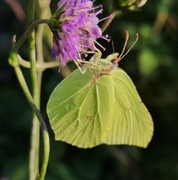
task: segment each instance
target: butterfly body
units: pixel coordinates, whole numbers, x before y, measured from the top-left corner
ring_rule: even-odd
[[[97,53],[93,55],[89,61],[90,62],[88,62],[82,66],[82,71],[85,72],[87,71],[85,70],[89,70],[92,74],[96,75],[101,73],[102,74],[109,73],[111,70],[116,68],[117,66],[117,64],[113,64],[115,63],[111,62],[117,58],[119,54],[118,53],[114,53],[106,57],[106,59],[101,58],[101,53]]]

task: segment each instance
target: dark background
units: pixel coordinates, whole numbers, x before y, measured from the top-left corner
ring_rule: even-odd
[[[178,0],[148,0],[147,4],[138,11],[132,12],[124,12],[114,20],[105,33],[109,34],[113,38],[115,52],[121,52],[124,41],[124,31],[128,30],[130,34],[130,39],[128,46],[134,41],[136,33],[139,33],[139,40],[129,54],[121,61],[120,66],[127,72],[134,82],[141,97],[153,117],[155,129],[153,138],[147,149],[143,149],[129,146],[111,146],[103,145],[90,149],[80,149],[62,142],[57,142],[53,140],[53,133],[50,131],[51,141],[51,151],[49,165],[46,179],[78,180],[79,179],[90,180],[100,179],[113,180],[117,179],[130,180],[174,180],[178,179],[178,57]],[[16,12],[9,7],[7,1],[1,0],[0,3],[0,180],[4,178],[15,180],[19,180],[28,179],[28,168],[30,141],[30,136],[32,112],[28,104],[18,83],[12,67],[8,63],[8,56],[11,46],[11,39],[14,34],[18,36],[22,35],[25,30],[27,22],[25,14],[21,13],[18,17],[19,8]],[[42,109],[48,125],[48,120],[45,113],[46,103],[50,94],[61,78],[56,69],[52,70],[48,70],[44,73],[44,77],[42,89]],[[104,3],[104,16],[109,15],[109,11],[110,1],[101,1],[97,0],[95,3]],[[106,52],[103,53],[105,57],[113,52],[111,43],[109,42]],[[27,8],[26,1],[19,0],[25,13]],[[28,54],[26,43],[21,51],[24,56]],[[52,1],[52,11],[54,11],[57,0]],[[27,70],[23,70],[28,82],[29,76]],[[44,153],[41,147],[40,153]]]

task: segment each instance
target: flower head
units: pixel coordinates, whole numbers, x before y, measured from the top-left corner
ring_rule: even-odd
[[[85,53],[87,49],[94,51],[95,49],[94,43],[96,39],[102,37],[102,32],[98,25],[99,21],[97,15],[102,12],[101,6],[93,7],[93,2],[90,0],[60,0],[58,3],[58,9],[51,19],[51,22],[48,23],[53,32],[54,33],[52,55],[56,58],[60,57],[61,62],[64,66],[69,59],[76,60],[81,58],[80,54]]]

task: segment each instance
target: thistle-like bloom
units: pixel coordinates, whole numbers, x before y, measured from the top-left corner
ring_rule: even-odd
[[[65,65],[68,60],[77,60],[81,59],[81,54],[86,54],[87,49],[94,51],[95,49],[94,43],[96,39],[102,37],[102,32],[98,25],[99,21],[97,15],[102,12],[101,6],[93,7],[93,2],[89,0],[60,0],[58,3],[58,9],[51,19],[53,23],[49,23],[49,25],[52,30],[54,34],[53,40],[54,46],[53,44],[52,55],[56,58],[60,58],[62,64]]]

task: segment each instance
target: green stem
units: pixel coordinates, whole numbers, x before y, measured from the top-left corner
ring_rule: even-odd
[[[40,99],[41,90],[41,86],[43,71],[46,69],[44,68],[37,68],[37,64],[39,63],[44,64],[43,47],[43,41],[44,25],[40,25],[42,26],[38,26],[36,34],[36,39],[37,61],[36,67],[37,73],[37,77],[39,92],[39,101]],[[39,178],[37,179],[42,180],[46,177],[45,176],[49,159],[49,155],[50,149],[46,149],[46,147],[50,147],[49,135],[44,130],[42,136],[43,134],[44,146],[44,151],[42,165],[40,172]],[[49,5],[48,3],[46,4],[45,2],[46,6],[43,6],[40,10],[40,8],[37,10],[39,13],[39,15],[38,15],[40,19],[43,19],[44,16],[41,14],[49,12],[46,10],[49,9]],[[44,3],[42,1],[36,1],[40,7],[40,2],[41,2],[42,6]]]
[[[39,154],[40,128],[38,120],[34,113],[32,121],[31,141],[30,162],[30,178],[31,180],[35,179],[35,178],[39,171]],[[33,31],[30,36],[29,39],[29,45],[30,47],[29,52],[31,68],[30,68],[32,84],[32,90],[33,98],[37,107],[40,108],[40,104],[39,93],[37,77],[36,66],[36,59],[35,40],[35,32]]]
[[[35,7],[36,9],[35,5],[36,7],[36,2],[35,1],[37,0],[29,0],[28,7],[28,25],[29,25],[34,21],[35,17]]]
[[[42,134],[44,143],[44,148],[43,159],[42,166],[40,172],[39,180],[44,180],[45,178],[45,176],[49,160],[50,148],[50,142],[49,135],[48,131],[44,130],[42,130]]]
[[[38,120],[35,114],[33,114],[32,122],[31,137],[30,159],[29,165],[30,171],[30,180],[34,180],[37,175],[39,172],[39,156],[40,132],[40,128]],[[40,108],[39,93],[37,80],[36,63],[36,57],[35,38],[35,32],[33,27],[29,35],[29,50],[30,68],[32,88],[32,95],[35,103],[38,108]],[[36,6],[35,0],[29,0],[28,9],[28,23],[29,25],[32,24],[35,19],[35,8],[36,10],[35,4]],[[30,28],[29,26],[28,31]]]
[[[54,61],[50,62],[37,62],[36,65],[36,69],[39,70],[44,71],[45,69],[59,67],[59,62],[57,61]],[[29,62],[23,59],[22,59],[20,55],[16,55],[18,56],[18,60],[20,65],[26,68],[30,68],[31,66]]]
[[[42,167],[40,173],[38,173],[39,171],[39,159],[40,129],[39,123],[36,117],[34,113],[31,137],[31,141],[30,162],[30,180],[34,180],[36,176],[39,179],[44,179],[46,172],[49,156],[49,149],[48,149],[50,145],[49,143],[49,139],[48,132],[42,128],[42,132],[44,144],[44,153]],[[28,11],[28,15],[29,15],[28,19],[28,23],[34,25],[29,27],[28,31],[29,30],[33,31],[29,34],[29,52],[30,62],[31,68],[30,68],[32,84],[32,88],[33,98],[38,109],[39,108],[40,110],[40,100],[42,75],[42,71],[37,71],[36,66],[37,59],[36,44],[36,37],[34,27],[37,24],[31,23],[34,21],[35,13],[35,8],[36,0],[29,0]],[[38,23],[45,23],[49,20],[44,20],[38,21]],[[33,30],[29,29],[32,27],[33,27]],[[26,33],[24,37],[28,36],[26,35]],[[26,32],[29,33],[29,31]]]
[[[35,7],[36,0],[29,0],[29,8],[28,10],[29,18],[28,20],[30,25],[26,32],[23,34],[19,41],[15,44],[16,39],[14,35],[13,41],[13,45],[12,50],[9,57],[9,62],[14,68],[18,79],[20,84],[31,107],[34,113],[33,120],[31,139],[30,163],[30,179],[33,180],[36,178],[42,180],[46,177],[45,176],[49,159],[50,147],[50,143],[49,136],[45,122],[40,112],[40,92],[39,87],[41,87],[41,74],[38,79],[38,75],[36,67],[36,54],[35,41],[36,41],[35,37],[35,33],[34,29],[40,24],[48,23],[48,19],[41,19],[34,22],[33,23],[34,19]],[[31,94],[27,85],[19,64],[18,61],[17,53],[19,49],[26,39],[28,37],[29,37],[30,67],[32,83],[32,89],[33,97]],[[44,142],[44,153],[43,158],[42,167],[39,174],[39,143],[40,139],[39,137],[40,131],[39,127],[41,126],[43,140]],[[43,71],[40,68],[39,71]]]
[[[18,52],[19,49],[26,39],[28,38],[31,33],[38,25],[42,24],[46,24],[49,20],[50,19],[39,19],[41,20],[37,20],[32,23],[28,28],[25,33],[24,33],[16,44],[14,48],[14,52]]]
[[[25,95],[32,109],[39,121],[42,132],[43,139],[44,143],[44,149],[43,162],[42,167],[40,171],[40,175],[36,174],[37,179],[42,180],[43,180],[45,176],[48,163],[49,159],[50,147],[49,134],[44,120],[39,109],[36,105],[36,103],[33,98],[26,83],[25,79],[18,63],[17,54],[11,51],[9,59],[9,63],[13,66],[18,80]]]
[[[19,82],[24,93],[32,109],[36,115],[39,121],[41,128],[43,131],[47,131],[47,128],[44,120],[42,116],[40,111],[36,105],[36,104],[32,96],[31,95],[31,94],[25,80],[22,72],[19,66],[20,65],[16,65],[15,67],[14,65],[15,72]]]
[[[49,160],[50,147],[49,134],[44,120],[42,116],[40,111],[36,105],[34,100],[33,97],[32,97],[25,80],[21,70],[19,66],[19,65],[15,66],[14,65],[15,72],[19,82],[29,103],[33,111],[37,117],[39,121],[42,132],[44,144],[44,149],[43,162],[42,166],[38,179],[43,180],[45,176],[48,162]]]

